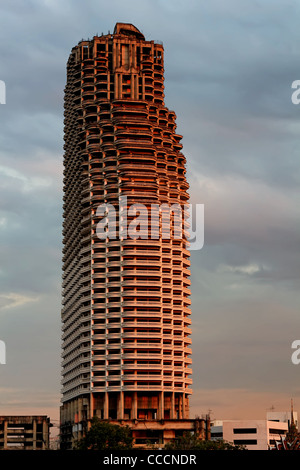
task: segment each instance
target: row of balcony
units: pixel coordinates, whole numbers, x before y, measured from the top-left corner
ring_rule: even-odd
[[[64,402],[68,401],[90,392],[90,391],[99,392],[103,392],[107,391],[110,392],[117,391],[115,392],[124,391],[166,391],[182,393],[189,395],[193,393],[189,387],[178,387],[170,385],[164,384],[159,385],[155,386],[137,385],[137,384],[117,386],[109,385],[105,386],[96,386],[95,383],[91,389],[89,386],[84,387],[83,385],[69,387],[68,390],[62,388],[62,393],[64,394],[63,401]]]

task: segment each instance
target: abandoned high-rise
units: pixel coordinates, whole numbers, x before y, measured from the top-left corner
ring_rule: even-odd
[[[146,40],[141,32],[131,24],[117,23],[113,33],[82,41],[72,49],[67,66],[67,81],[65,91],[64,216],[63,233],[63,293],[62,326],[63,331],[61,432],[62,448],[69,448],[73,439],[82,436],[92,416],[128,424],[132,427],[136,444],[150,441],[162,443],[184,430],[193,429],[194,421],[189,419],[189,401],[191,380],[189,254],[185,229],[181,238],[172,236],[175,225],[170,228],[171,237],[163,237],[161,231],[161,210],[157,218],[154,233],[138,237],[123,237],[120,228],[120,199],[126,197],[126,209],[137,203],[147,208],[176,205],[182,207],[188,202],[188,185],[185,175],[185,158],[181,151],[181,136],[176,133],[176,114],[164,105],[164,52],[162,44]],[[100,238],[96,226],[101,219],[97,208],[105,204],[115,208],[117,216],[115,237]],[[145,228],[151,216],[146,215],[143,219]],[[127,225],[134,219],[128,211]],[[141,425],[147,420],[147,430]]]

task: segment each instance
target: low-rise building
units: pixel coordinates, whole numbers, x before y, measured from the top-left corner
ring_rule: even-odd
[[[49,449],[49,437],[50,419],[46,416],[0,416],[0,450],[45,450]]]
[[[233,444],[245,446],[249,450],[267,450],[275,448],[275,442],[280,441],[281,436],[285,436],[289,428],[289,422],[270,420],[266,419],[264,420],[230,420],[216,421],[212,422],[211,431],[211,439],[222,439]]]

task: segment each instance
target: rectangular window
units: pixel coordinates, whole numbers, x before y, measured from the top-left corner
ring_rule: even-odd
[[[234,428],[233,431],[234,434],[255,434],[257,433],[257,429],[255,428]]]
[[[234,440],[234,444],[237,445],[257,445],[257,440],[245,439],[237,439],[239,440]]]

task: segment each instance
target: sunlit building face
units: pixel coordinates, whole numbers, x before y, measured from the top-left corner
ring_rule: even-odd
[[[189,253],[184,221],[184,208],[189,199],[185,170],[185,158],[181,151],[181,136],[176,133],[176,114],[164,105],[164,50],[162,44],[146,40],[141,32],[131,24],[117,23],[114,33],[83,41],[73,48],[68,61],[65,94],[64,212],[63,235],[62,386],[61,426],[63,443],[69,442],[71,433],[79,438],[84,432],[89,419],[96,414],[102,419],[123,420],[163,420],[188,419],[191,378]],[[162,220],[169,220],[169,231],[162,232]],[[178,236],[175,232],[176,223],[183,230]],[[143,440],[143,435],[136,433],[136,443]]]

